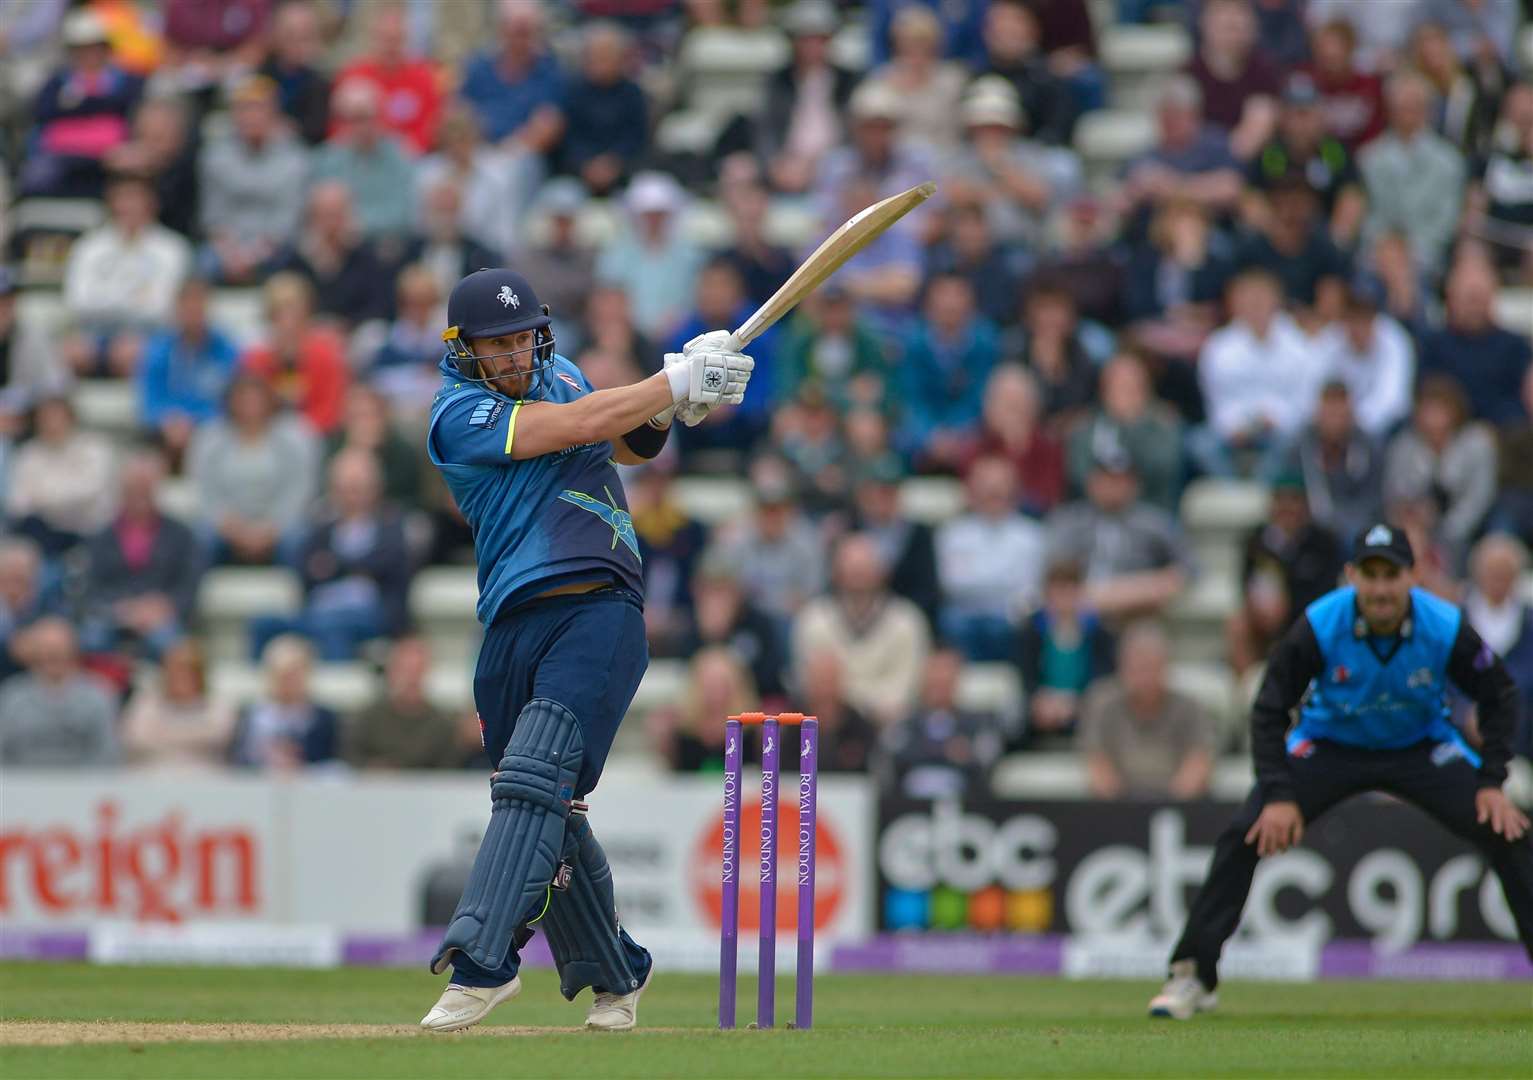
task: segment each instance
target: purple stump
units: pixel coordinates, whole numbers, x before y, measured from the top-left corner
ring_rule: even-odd
[[[780,767],[780,732],[777,717],[769,716],[762,723],[763,750],[762,754],[760,860],[760,916],[757,1026],[764,1029],[774,1027],[776,936],[777,929],[776,896],[777,873],[776,868]]]
[[[797,847],[798,855],[797,963],[796,968],[795,1027],[807,1030],[812,1025],[813,991],[816,849],[818,742],[818,723],[815,717],[806,717],[801,721],[800,732]]]
[[[723,796],[720,983],[718,1009],[718,1022],[721,1029],[734,1028],[737,984],[736,972],[738,944],[740,803],[742,782],[742,725],[739,719],[731,718],[726,721],[725,769]]]

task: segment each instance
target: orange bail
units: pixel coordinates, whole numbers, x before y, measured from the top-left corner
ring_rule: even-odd
[[[744,725],[755,725],[762,724],[769,718],[769,714],[758,712],[749,712],[730,716],[728,720],[738,722]],[[786,712],[770,716],[782,725],[800,725],[805,718],[803,713]]]

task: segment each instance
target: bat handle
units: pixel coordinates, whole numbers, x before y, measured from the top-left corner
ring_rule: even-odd
[[[727,341],[724,343],[726,351],[735,352],[741,352],[750,339],[741,339],[741,328],[731,333]]]

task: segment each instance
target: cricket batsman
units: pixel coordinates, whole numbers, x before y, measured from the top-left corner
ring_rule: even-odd
[[[1529,819],[1502,793],[1518,710],[1517,691],[1507,670],[1455,606],[1413,585],[1413,554],[1405,533],[1378,523],[1358,534],[1346,573],[1347,584],[1312,603],[1275,648],[1253,709],[1252,726],[1256,785],[1237,819],[1218,839],[1207,879],[1191,907],[1186,927],[1171,956],[1169,980],[1149,1004],[1150,1016],[1186,1019],[1216,1006],[1217,965],[1223,945],[1237,928],[1259,858],[1283,852],[1300,841],[1306,826],[1339,802],[1360,792],[1381,791],[1407,800],[1478,849],[1500,880],[1523,944],[1533,958],[1533,844],[1527,834]],[[1475,702],[1482,742],[1477,753],[1449,719],[1445,693],[1450,683]],[[1299,718],[1290,731],[1290,712],[1297,706]]]
[[[493,763],[490,819],[462,898],[430,967],[434,974],[453,970],[450,983],[420,1024],[443,1033],[468,1027],[520,992],[519,951],[537,927],[545,932],[567,1000],[589,985],[595,996],[587,1027],[623,1031],[635,1025],[637,999],[652,975],[652,958],[618,923],[610,868],[586,817],[586,804],[647,663],[639,549],[615,464],[637,464],[661,452],[674,416],[695,424],[716,404],[741,402],[754,365],[750,357],[733,350],[726,330],[702,335],[665,359],[663,371],[630,386],[595,391],[574,364],[558,354],[548,312],[525,277],[509,269],[483,269],[464,278],[450,294],[442,383],[431,410],[426,446],[474,533],[478,572],[478,617],[485,629],[473,682],[485,750]]]

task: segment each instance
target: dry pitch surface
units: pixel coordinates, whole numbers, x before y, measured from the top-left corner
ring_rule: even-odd
[[[306,971],[92,967],[0,964],[0,1077],[281,1077],[559,1076],[622,1077],[1200,1076],[1533,1077],[1533,990],[1522,984],[1227,984],[1220,1012],[1185,1024],[1144,1019],[1150,984],[965,977],[826,977],[818,981],[815,1030],[719,1033],[712,1028],[715,982],[705,976],[660,975],[641,1003],[642,1030],[624,1036],[579,1031],[587,1001],[564,1003],[549,972],[529,972],[525,992],[476,1030],[446,1036],[425,1034],[413,1024],[434,999],[440,981],[415,970]],[[755,987],[741,983],[741,1021],[751,1019]],[[779,1015],[791,1015],[791,979],[779,989]]]

